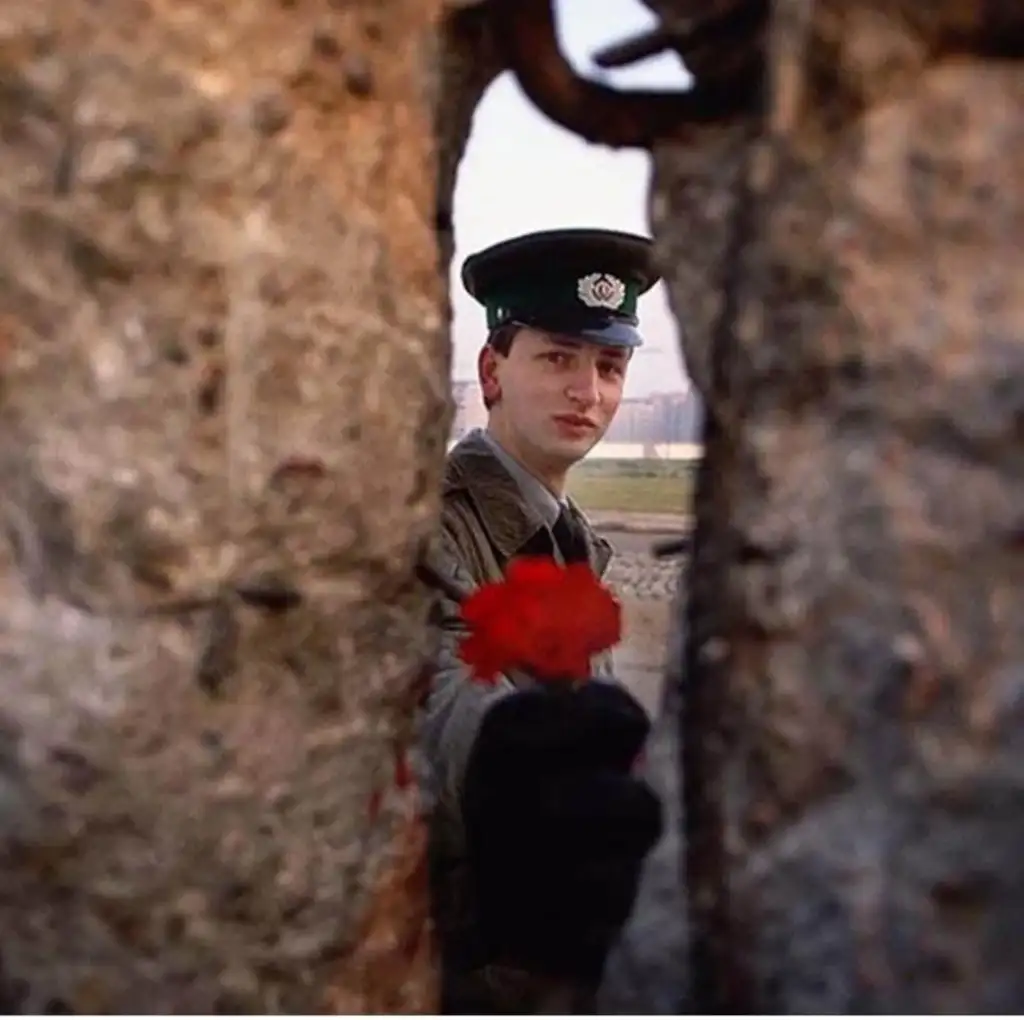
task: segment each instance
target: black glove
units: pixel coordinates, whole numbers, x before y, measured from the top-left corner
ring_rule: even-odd
[[[596,980],[608,951],[630,912],[637,890],[642,862],[661,834],[661,805],[649,785],[629,775],[650,728],[643,708],[620,687],[595,680],[576,689],[533,689],[512,694],[496,702],[484,717],[467,765],[463,802],[468,854],[486,951],[490,956],[558,977]]]

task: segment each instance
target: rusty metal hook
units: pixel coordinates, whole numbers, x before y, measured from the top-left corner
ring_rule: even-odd
[[[578,76],[566,60],[558,44],[552,0],[490,0],[495,37],[507,63],[528,98],[551,120],[590,142],[617,148],[650,148],[658,139],[675,134],[686,127],[711,124],[731,119],[749,110],[761,80],[759,61],[748,62],[730,79],[697,84],[688,91],[620,91]],[[694,20],[691,30],[698,45],[703,44],[713,22],[723,28],[738,16],[735,10],[719,18]],[[648,39],[642,46],[634,39],[634,46],[641,54],[654,55],[652,45],[667,49],[666,34],[653,43]],[[681,38],[676,30],[672,34],[672,49],[686,51],[685,30]],[[634,53],[625,60],[618,56],[620,63],[641,58]]]
[[[767,0],[718,0],[710,3],[698,3],[699,12],[681,15],[668,24],[661,24],[623,41],[606,47],[594,54],[593,61],[598,66],[607,69],[625,67],[673,51],[681,57],[691,71],[703,70],[701,63],[721,67],[723,50],[734,52],[748,48],[751,40],[758,39],[767,23],[769,8]]]

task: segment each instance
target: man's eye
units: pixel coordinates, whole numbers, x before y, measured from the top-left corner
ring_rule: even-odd
[[[621,376],[624,371],[624,367],[619,361],[613,361],[609,362],[603,362],[599,364],[599,371],[604,375],[615,377]]]
[[[545,356],[547,360],[553,364],[560,365],[564,365],[568,363],[569,359],[569,355],[564,352],[552,351],[554,352],[548,352]]]

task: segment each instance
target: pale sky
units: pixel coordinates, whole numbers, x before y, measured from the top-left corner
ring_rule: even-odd
[[[455,379],[474,378],[476,357],[485,332],[483,309],[463,291],[458,275],[466,255],[518,233],[562,227],[589,226],[650,233],[646,201],[651,159],[643,152],[610,150],[585,143],[545,118],[529,103],[508,73],[492,84],[478,107],[456,186],[454,212],[456,250],[451,272]],[[636,0],[560,0],[559,9],[562,48],[579,73],[623,87],[686,87],[690,79],[675,55],[665,55],[617,72],[603,72],[591,63],[591,55],[610,43],[620,41],[653,24],[654,16]],[[684,389],[687,385],[670,313],[660,284],[641,300],[639,313],[646,344],[630,368],[626,392],[628,397]]]

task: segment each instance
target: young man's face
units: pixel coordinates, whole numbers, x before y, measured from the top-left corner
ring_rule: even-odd
[[[621,402],[630,351],[523,327],[518,331],[506,358],[487,347],[481,357],[481,375],[486,391],[498,399],[491,412],[491,424],[502,438],[519,448],[517,452],[550,465],[567,467],[583,458],[605,434]]]

